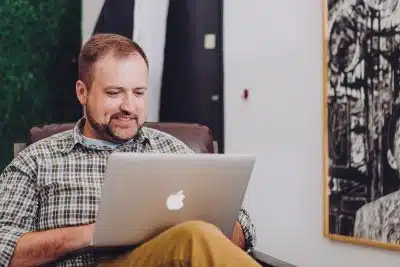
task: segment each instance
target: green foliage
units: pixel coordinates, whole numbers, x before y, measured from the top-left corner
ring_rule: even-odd
[[[12,158],[12,148],[14,142],[24,142],[28,131],[32,126],[45,123],[68,121],[76,120],[79,115],[80,111],[76,101],[74,86],[77,75],[76,59],[81,45],[81,1],[72,0],[59,0],[55,1],[49,0],[36,1],[30,0],[3,0],[0,6],[0,149],[0,166],[1,170]]]

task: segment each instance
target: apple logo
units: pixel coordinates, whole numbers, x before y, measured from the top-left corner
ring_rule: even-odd
[[[185,195],[183,194],[183,190],[181,190],[175,194],[172,194],[167,198],[166,205],[169,210],[180,210],[184,205],[183,200],[185,199]]]

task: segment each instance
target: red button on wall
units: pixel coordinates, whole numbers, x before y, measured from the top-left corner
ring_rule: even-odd
[[[243,99],[247,100],[249,95],[249,93],[248,89],[244,89],[243,92]]]

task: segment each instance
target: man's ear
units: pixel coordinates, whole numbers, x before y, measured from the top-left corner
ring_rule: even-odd
[[[76,83],[76,92],[78,100],[79,101],[81,105],[86,105],[87,99],[87,89],[84,83],[80,80],[79,79]]]
[[[387,156],[388,162],[392,169],[397,170],[398,168],[398,167],[395,160],[393,155],[390,149],[388,149],[387,154]]]

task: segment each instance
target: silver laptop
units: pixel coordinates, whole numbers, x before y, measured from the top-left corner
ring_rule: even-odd
[[[255,157],[248,155],[204,154],[159,154],[127,153],[120,152],[111,154],[108,160],[105,175],[105,179],[92,245],[96,247],[115,247],[138,245],[145,242],[171,227],[182,222],[190,220],[202,220],[213,224],[220,228],[225,235],[230,238],[242,204],[255,161]]]

